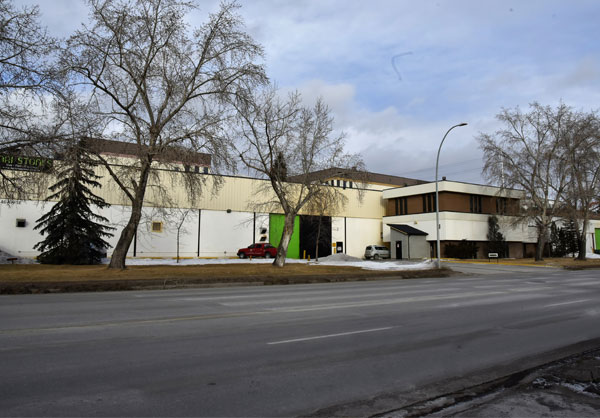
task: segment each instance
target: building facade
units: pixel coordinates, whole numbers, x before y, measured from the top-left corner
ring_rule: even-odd
[[[236,176],[215,177],[209,170],[210,156],[200,154],[185,164],[169,161],[157,161],[153,166],[155,184],[149,184],[141,222],[127,256],[169,258],[179,253],[181,257],[198,258],[235,257],[238,249],[256,242],[279,243],[283,222],[282,212],[278,206],[264,204],[277,200],[265,180]],[[367,172],[359,179],[351,175],[341,175],[333,168],[325,187],[338,187],[347,199],[347,204],[339,209],[318,215],[304,211],[298,215],[288,255],[292,258],[315,257],[318,248],[319,257],[338,252],[362,258],[367,245],[386,245],[391,250],[392,258],[411,259],[435,257],[435,184],[407,178]],[[476,256],[485,258],[489,216],[498,215],[502,232],[508,243],[508,257],[518,258],[533,255],[535,248],[536,236],[534,228],[513,222],[523,196],[522,192],[494,187],[448,181],[440,181],[439,186],[440,214],[440,235],[443,258],[447,247],[467,242],[477,246]],[[55,203],[45,200],[46,196],[36,195],[27,200],[0,203],[0,251],[16,256],[35,258],[39,253],[32,248],[43,238],[34,228],[36,221]],[[129,201],[104,168],[98,165],[96,172],[101,178],[102,188],[93,190],[112,206],[97,212],[110,220],[110,226],[116,227],[115,235],[107,240],[111,246],[108,250],[109,257],[130,214]],[[115,166],[132,163],[128,148],[111,143],[105,158],[112,158]],[[188,195],[182,178],[189,175],[201,176],[203,188],[195,199]],[[591,252],[600,245],[600,221],[591,221],[588,247]],[[168,185],[168,199],[161,198],[155,191],[158,185]],[[38,176],[51,176],[41,171]]]

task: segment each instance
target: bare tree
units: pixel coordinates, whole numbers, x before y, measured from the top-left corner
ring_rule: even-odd
[[[176,236],[176,259],[178,264],[180,260],[180,242],[181,234],[186,234],[188,232],[184,225],[186,219],[192,210],[190,209],[185,209],[175,208],[174,210],[175,226],[177,231]]]
[[[230,163],[227,146],[222,133],[227,112],[226,103],[234,96],[266,81],[264,68],[253,61],[262,56],[262,49],[244,31],[234,3],[223,3],[217,13],[209,16],[208,21],[190,33],[183,17],[194,7],[192,2],[176,0],[88,0],[91,11],[91,26],[85,26],[70,38],[62,54],[62,65],[69,70],[70,78],[88,100],[90,113],[103,118],[94,136],[101,138],[111,137],[129,143],[128,151],[135,153],[135,163],[119,164],[102,154],[102,141],[96,148],[98,162],[103,165],[132,205],[131,216],[116,245],[109,268],[125,268],[125,258],[141,216],[147,189],[154,186],[158,195],[168,191],[156,174],[156,166],[176,162],[184,165],[193,163],[193,157],[201,152],[211,154],[213,171]],[[192,174],[183,176],[189,197],[193,201],[206,177]]]
[[[555,203],[561,200],[566,189],[568,176],[565,169],[565,156],[560,151],[564,139],[568,134],[570,113],[570,109],[561,103],[556,109],[533,102],[528,113],[523,113],[519,108],[503,110],[496,118],[505,126],[493,134],[482,133],[477,138],[484,153],[484,172],[489,181],[498,184],[503,177],[502,188],[520,188],[527,194],[515,222],[533,222],[537,232],[537,245],[535,260],[541,260],[549,229],[554,215]]]
[[[282,236],[273,266],[284,267],[288,246],[293,232],[294,220],[301,210],[307,209],[311,201],[319,201],[323,204],[344,205],[347,201],[346,195],[338,188],[330,187],[324,183],[333,175],[330,169],[335,168],[338,175],[349,173],[356,175],[364,171],[364,164],[358,155],[347,154],[344,150],[344,136],[333,134],[333,119],[327,106],[319,99],[312,108],[302,106],[299,93],[290,94],[285,100],[278,97],[275,89],[269,89],[253,95],[250,100],[238,101],[236,105],[239,122],[237,136],[237,152],[243,164],[260,177],[267,179],[261,198],[274,194],[275,198],[258,204],[263,211],[283,211],[285,219]]]
[[[57,45],[56,41],[47,35],[45,29],[39,24],[39,12],[37,7],[23,8],[16,8],[10,0],[0,0],[0,188],[0,195],[8,199],[23,199],[38,183],[39,176],[25,172],[14,173],[13,167],[9,162],[12,156],[18,155],[35,156],[51,156],[47,148],[51,136],[48,132],[47,119],[47,94],[53,90],[54,73],[51,68]],[[45,189],[46,185],[42,183],[37,192]]]
[[[561,204],[561,209],[567,219],[577,226],[578,256],[580,260],[586,260],[587,236],[587,229],[591,214],[598,203],[600,192],[600,120],[595,112],[584,113],[572,111],[566,135],[563,139],[561,152],[565,155],[566,165],[562,168],[568,175],[567,186]]]

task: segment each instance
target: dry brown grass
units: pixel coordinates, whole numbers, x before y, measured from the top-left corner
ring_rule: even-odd
[[[105,265],[95,266],[49,265],[0,265],[0,282],[29,282],[33,283],[46,282],[68,282],[122,280],[173,279],[227,278],[234,277],[272,278],[292,276],[337,275],[380,275],[384,272],[377,272],[365,270],[355,267],[321,266],[291,263],[282,268],[275,267],[270,264],[237,264],[228,264],[187,266],[158,265],[148,266],[131,266],[124,270],[116,270],[108,269]]]
[[[161,265],[147,266],[132,266],[124,270],[110,270],[105,266],[65,266],[43,265],[0,265],[0,294],[65,292],[100,291],[115,291],[141,289],[173,288],[193,286],[217,286],[241,284],[268,285],[314,283],[346,281],[431,277],[448,277],[454,273],[447,269],[434,270],[382,271],[364,270],[356,267],[322,266],[299,264],[289,264],[280,269],[269,264],[248,264],[229,264],[186,266]]]
[[[538,266],[561,267],[570,269],[589,268],[600,268],[600,259],[587,259],[586,262],[571,258],[545,258],[541,261],[536,261],[532,258],[526,258],[524,259],[501,259],[497,261],[502,264],[519,265]],[[490,260],[486,259],[484,260],[470,260],[485,263],[490,263],[495,264],[496,260]]]

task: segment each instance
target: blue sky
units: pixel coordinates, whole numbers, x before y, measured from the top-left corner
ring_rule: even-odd
[[[336,119],[336,128],[346,133],[349,151],[361,153],[370,171],[433,180],[436,152],[442,137],[450,126],[464,121],[470,125],[453,130],[445,142],[440,159],[440,174],[454,180],[481,183],[481,153],[474,138],[480,132],[494,132],[498,127],[495,117],[502,107],[526,106],[534,101],[555,106],[561,100],[577,109],[589,111],[600,106],[600,3],[596,1],[411,1],[241,1],[240,13],[245,20],[248,32],[265,47],[268,76],[284,90],[299,90],[309,104],[322,95],[331,108]],[[55,36],[67,36],[88,18],[86,6],[81,0],[17,0],[16,4],[39,4],[44,23]],[[191,23],[204,21],[207,12],[217,10],[218,1],[199,2],[199,10],[189,17]]]

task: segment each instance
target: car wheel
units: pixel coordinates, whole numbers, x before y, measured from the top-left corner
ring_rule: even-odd
[[[379,254],[375,254],[373,257],[373,259],[377,260],[381,259],[380,258]]]
[[[267,252],[266,254],[265,252],[265,259],[269,259],[271,258],[271,254]]]
[[[246,254],[244,253],[242,253],[239,255],[240,259],[244,259],[246,258]]]

